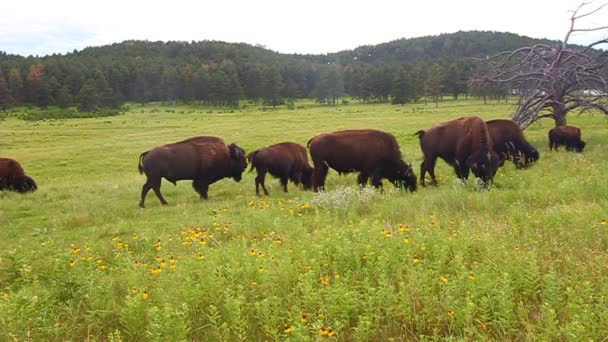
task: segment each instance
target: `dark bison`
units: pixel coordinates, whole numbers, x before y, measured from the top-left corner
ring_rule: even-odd
[[[522,168],[530,165],[540,158],[538,150],[527,142],[518,124],[511,120],[502,119],[491,120],[486,122],[493,144],[493,149],[497,154],[506,156],[507,160],[512,160],[517,168]]]
[[[566,150],[570,150],[574,149],[576,152],[582,152],[586,144],[585,142],[581,140],[581,132],[579,128],[572,126],[560,126],[550,130],[548,134],[549,142],[549,146],[550,150],[555,149],[557,152],[559,145],[566,145]]]
[[[321,134],[309,140],[308,145],[314,165],[313,178],[313,185],[314,191],[325,187],[325,178],[330,167],[340,173],[359,172],[358,181],[363,187],[371,176],[371,184],[375,187],[382,187],[381,179],[385,178],[398,187],[405,187],[412,191],[416,191],[417,179],[411,167],[403,161],[398,144],[394,136],[388,133],[371,129],[347,130]]]
[[[425,131],[421,130],[415,133],[420,138],[420,145],[424,155],[424,159],[421,165],[420,183],[424,185],[425,174],[428,170],[434,184],[437,184],[434,169],[437,157],[441,158],[453,167],[457,176],[464,180],[468,179],[470,170],[487,185],[493,178],[497,170],[504,162],[505,157],[494,152],[492,138],[484,120],[476,116],[468,116],[439,124]]]
[[[250,170],[256,169],[257,175],[255,179],[256,193],[259,197],[259,185],[261,185],[265,195],[269,194],[265,186],[265,176],[267,172],[273,176],[279,178],[284,191],[287,192],[287,184],[289,179],[297,185],[301,183],[306,191],[311,188],[312,178],[312,168],[308,161],[307,151],[305,147],[296,143],[290,142],[283,142],[259,149],[250,153],[247,158],[251,165]]]
[[[37,183],[31,178],[25,174],[23,169],[17,161],[9,158],[0,158],[0,190],[11,190],[23,193],[37,190]]]
[[[163,205],[167,204],[160,191],[161,180],[163,177],[174,184],[180,180],[193,180],[193,187],[203,199],[207,199],[209,185],[223,178],[230,177],[239,182],[247,164],[245,158],[245,151],[235,144],[226,145],[223,139],[217,137],[199,136],[175,143],[157,147],[140,155],[138,167],[140,173],[146,173],[147,181],[142,187],[140,207],[144,207],[145,198],[149,190],[153,190]]]

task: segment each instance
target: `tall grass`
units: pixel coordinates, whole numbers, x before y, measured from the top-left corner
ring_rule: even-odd
[[[252,106],[233,111],[183,106],[135,105],[124,116],[29,122],[9,116],[0,125],[0,155],[17,159],[40,188],[33,194],[0,193],[0,340],[88,340],[109,341],[170,340],[260,340],[283,339],[389,340],[460,339],[525,340],[601,340],[608,337],[608,235],[606,135],[607,123],[605,116],[571,115],[568,123],[581,127],[587,145],[584,154],[548,151],[546,133],[553,125],[547,120],[526,129],[527,139],[540,149],[541,161],[527,170],[517,170],[510,163],[500,170],[490,191],[457,182],[450,167],[440,161],[436,166],[440,186],[420,188],[415,194],[400,192],[387,182],[383,191],[356,187],[356,176],[329,172],[325,193],[309,193],[290,185],[288,194],[281,191],[278,180],[267,179],[271,197],[255,197],[253,173],[245,173],[240,184],[226,179],[210,186],[208,201],[200,201],[188,182],[161,185],[169,206],[162,206],[151,192],[144,210],[137,206],[144,179],[136,170],[138,154],[155,146],[202,134],[219,135],[249,151],[281,141],[305,143],[317,133],[341,129],[372,127],[392,132],[398,139],[405,159],[413,164],[417,174],[422,157],[414,132],[462,115],[477,114],[487,119],[505,117],[513,110],[508,104],[485,105],[471,101],[444,101],[439,107],[351,104],[334,108],[296,102],[295,109],[262,110]]]

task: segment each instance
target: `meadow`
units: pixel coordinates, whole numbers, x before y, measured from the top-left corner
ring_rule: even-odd
[[[187,180],[174,185],[163,180],[162,191],[170,205],[162,206],[151,191],[144,210],[137,206],[145,177],[137,172],[138,155],[148,149],[197,135],[217,135],[250,151],[278,142],[293,141],[304,144],[317,133],[350,128],[376,128],[395,134],[406,162],[411,162],[418,177],[422,155],[414,132],[460,116],[474,114],[486,119],[507,118],[513,110],[512,104],[485,104],[476,100],[442,101],[437,108],[432,105],[351,104],[328,107],[300,100],[292,110],[280,106],[275,110],[251,105],[235,110],[188,106],[132,105],[122,116],[49,120],[22,120],[17,117],[35,109],[14,110],[0,121],[0,155],[17,159],[40,188],[26,195],[0,191],[0,340],[115,341],[360,340],[364,341],[459,340],[606,340],[608,336],[608,157],[608,121],[606,116],[570,113],[569,124],[580,127],[587,145],[583,154],[548,151],[547,131],[554,126],[548,118],[525,129],[525,136],[542,154],[539,162],[526,170],[517,170],[510,162],[500,169],[490,190],[479,189],[472,178],[463,186],[443,160],[437,163],[438,186],[419,187],[416,193],[401,192],[385,180],[384,191],[356,187],[356,175],[328,174],[325,193],[306,192],[290,184],[284,194],[277,179],[265,180],[271,196],[255,197],[254,173],[245,172],[239,184],[228,178],[211,185],[208,201],[201,201]]]

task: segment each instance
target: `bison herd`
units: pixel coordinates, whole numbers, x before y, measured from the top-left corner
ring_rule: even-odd
[[[246,155],[244,150],[234,143],[226,144],[221,137],[200,136],[157,147],[142,153],[139,158],[138,167],[140,173],[145,173],[147,179],[141,190],[140,207],[145,207],[146,194],[152,189],[162,204],[167,204],[160,190],[162,177],[174,184],[180,180],[192,180],[192,186],[202,199],[207,199],[209,186],[222,178],[231,178],[239,183],[249,161],[251,171],[256,170],[255,185],[257,196],[261,185],[265,195],[270,195],[265,186],[265,177],[267,173],[279,179],[285,193],[289,180],[297,185],[301,184],[305,190],[323,191],[329,167],[340,173],[358,172],[358,184],[364,186],[370,181],[373,187],[382,187],[382,179],[386,179],[397,187],[414,192],[417,188],[417,178],[410,164],[403,160],[397,140],[392,134],[373,129],[339,131],[319,134],[309,140],[306,147],[293,142],[284,142],[258,149]],[[486,187],[490,184],[499,167],[508,159],[518,168],[526,167],[539,159],[539,151],[528,143],[518,125],[510,120],[494,120],[486,121],[476,116],[468,116],[438,124],[428,129],[416,131],[424,157],[420,170],[420,185],[425,186],[425,176],[428,171],[432,184],[437,184],[434,169],[438,157],[452,166],[457,177],[466,181],[471,171]],[[20,164],[12,159],[0,158],[0,189],[27,192],[37,190],[37,183],[25,174]],[[549,148],[557,150],[560,145],[565,145],[566,149],[581,152],[586,145],[581,139],[580,129],[570,126],[559,126],[549,131]],[[308,161],[308,151],[311,157],[313,166]]]

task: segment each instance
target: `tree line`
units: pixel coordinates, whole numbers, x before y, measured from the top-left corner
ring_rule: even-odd
[[[55,106],[62,108],[76,106],[83,111],[93,111],[100,108],[119,108],[125,101],[143,103],[153,101],[199,103],[208,105],[237,107],[242,100],[273,106],[283,103],[286,99],[313,98],[322,103],[335,104],[343,95],[364,102],[378,101],[399,104],[430,100],[436,103],[441,96],[449,94],[455,98],[463,94],[497,98],[505,94],[505,89],[468,89],[466,80],[477,70],[472,58],[482,56],[540,41],[507,33],[473,31],[402,40],[325,55],[282,54],[257,46],[212,41],[192,42],[175,42],[127,41],[106,46],[88,48],[63,55],[35,56],[24,57],[0,52],[0,110],[14,106],[31,105],[42,107]]]

